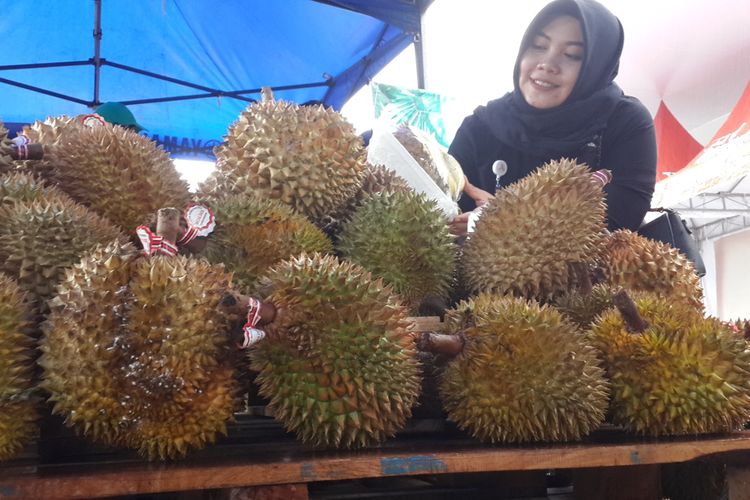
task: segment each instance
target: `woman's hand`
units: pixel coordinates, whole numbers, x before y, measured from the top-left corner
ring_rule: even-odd
[[[463,192],[473,199],[477,207],[474,211],[462,213],[458,215],[449,222],[449,231],[457,237],[463,237],[467,235],[468,220],[471,214],[475,212],[495,197],[492,194],[477,187],[470,183],[466,177]]]

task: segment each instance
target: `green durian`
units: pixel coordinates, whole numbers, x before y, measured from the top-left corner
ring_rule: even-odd
[[[344,226],[339,236],[337,249],[343,257],[363,267],[392,286],[414,311],[422,301],[427,295],[446,299],[451,288],[456,257],[456,249],[448,228],[444,214],[424,195],[411,192],[402,193],[382,192],[370,196],[357,208],[352,217]]]
[[[333,251],[332,243],[319,229],[303,216],[295,212],[289,207],[276,200],[265,200],[239,195],[234,195],[214,202],[211,206],[216,214],[217,227],[208,239],[203,255],[212,263],[223,263],[229,271],[233,272],[235,285],[245,293],[254,293],[258,279],[275,263],[304,252],[314,252],[329,253]]]
[[[130,232],[143,223],[158,209],[164,206],[184,207],[191,199],[187,183],[181,179],[169,156],[157,143],[131,130],[107,123],[93,127],[85,126],[75,120],[63,117],[33,124],[24,128],[23,134],[33,142],[54,146],[52,152],[43,159],[44,168],[37,165],[32,166],[42,177],[68,194],[78,202],[110,220],[125,231]]]
[[[262,300],[276,306],[276,318],[264,328],[268,336],[252,348],[250,354],[253,369],[259,372],[256,380],[262,395],[270,400],[269,406],[278,420],[304,442],[323,447],[356,448],[378,443],[393,435],[403,427],[418,396],[420,384],[418,362],[406,310],[392,289],[357,265],[318,254],[300,256],[278,263],[263,280],[264,293]]]
[[[100,243],[106,243],[124,237],[110,222],[64,196],[53,194],[27,203],[21,202],[0,206],[0,270],[17,280],[20,287],[29,294],[38,312],[45,313],[45,301],[53,295],[57,283],[62,279],[65,269],[79,261],[83,253]]]
[[[681,253],[669,245],[649,239],[627,230],[618,230],[606,237],[601,251],[600,264],[612,286],[623,286],[629,290],[651,292],[657,293],[691,305],[695,308],[703,309],[703,295],[699,279],[691,262]]]

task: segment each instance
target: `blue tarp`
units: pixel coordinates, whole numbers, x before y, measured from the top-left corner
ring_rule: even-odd
[[[0,119],[8,123],[28,123],[48,116],[89,114],[95,99],[94,36],[97,4],[101,6],[100,72],[98,102],[117,101],[128,103],[139,123],[148,129],[147,134],[166,144],[175,156],[206,153],[219,141],[250,99],[259,99],[259,93],[240,94],[244,101],[225,95],[230,92],[264,87],[311,86],[275,92],[276,97],[301,103],[318,100],[337,109],[387,63],[411,43],[420,26],[420,16],[430,1],[418,0],[104,0],[36,0],[32,2],[5,2],[0,13],[0,36],[6,47],[0,54]],[[123,66],[190,83],[193,87],[128,71]],[[79,62],[79,65],[26,69],[26,64]],[[214,94],[210,97],[165,102],[147,102],[154,99]],[[31,88],[73,98],[76,102],[35,91]]]

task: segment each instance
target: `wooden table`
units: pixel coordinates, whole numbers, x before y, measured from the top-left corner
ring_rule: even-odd
[[[708,455],[750,450],[750,431],[702,438],[684,438],[659,441],[629,437],[621,433],[601,432],[585,443],[523,446],[484,446],[462,436],[450,436],[444,439],[427,436],[394,439],[379,448],[356,451],[315,451],[290,440],[271,446],[267,443],[232,446],[225,444],[182,461],[171,463],[148,463],[131,459],[105,463],[11,466],[0,467],[0,498],[88,498],[143,493],[213,489],[246,488],[264,489],[266,498],[307,498],[307,483],[367,478],[503,471],[525,471],[555,469],[575,469],[587,472],[586,477],[598,476],[588,484],[597,484],[592,495],[600,495],[607,475],[618,484],[616,490],[627,493],[629,482],[638,483],[639,491],[619,498],[649,498],[653,473],[659,464],[687,461]],[[750,498],[737,489],[731,499]],[[748,476],[735,474],[737,485]],[[636,472],[637,481],[627,480]]]

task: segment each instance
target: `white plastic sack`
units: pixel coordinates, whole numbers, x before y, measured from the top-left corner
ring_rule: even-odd
[[[454,194],[455,198],[441,189],[421,167],[388,129],[388,127],[380,125],[375,127],[368,147],[368,161],[374,165],[382,165],[398,174],[417,192],[422,193],[435,202],[449,220],[456,216],[460,210],[455,200],[463,189],[463,174],[456,175],[457,162],[437,145],[424,140],[424,136],[419,136],[427,146],[436,163],[453,161],[456,165],[449,165],[437,166],[441,171],[446,172],[446,183]]]

